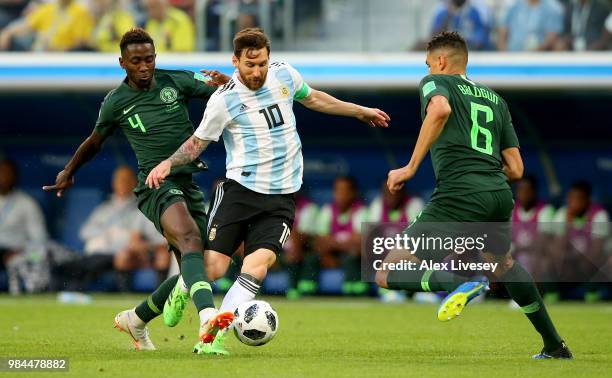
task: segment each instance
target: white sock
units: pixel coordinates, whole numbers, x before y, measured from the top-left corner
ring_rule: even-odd
[[[184,293],[189,293],[189,289],[185,283],[183,279],[182,275],[179,275],[178,282],[180,284],[181,290]]]
[[[259,281],[248,274],[242,272],[224,297],[223,301],[220,308],[220,312],[233,312],[241,304],[254,299],[261,285]]]
[[[217,313],[217,309],[213,307],[209,307],[209,308],[202,309],[199,313],[200,320],[200,324],[203,324],[207,322],[211,317],[212,316]]]

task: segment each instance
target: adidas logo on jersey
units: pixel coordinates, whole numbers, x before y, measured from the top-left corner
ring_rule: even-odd
[[[239,111],[240,113],[244,112],[250,108],[247,105],[243,104],[241,104]]]

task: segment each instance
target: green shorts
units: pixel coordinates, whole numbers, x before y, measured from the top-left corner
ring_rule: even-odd
[[[432,199],[425,207],[421,213],[407,228],[404,233],[413,238],[422,236],[443,237],[482,237],[485,247],[481,250],[497,254],[505,254],[510,250],[511,240],[511,216],[514,204],[511,190],[498,190],[500,191],[482,192],[458,196],[451,196]]]
[[[161,184],[159,189],[151,189],[146,186],[145,181],[146,177],[139,176],[139,183],[137,187],[134,191],[137,197],[139,209],[155,226],[158,231],[163,235],[163,229],[161,223],[161,217],[164,211],[171,205],[178,202],[185,202],[190,213],[200,229],[202,240],[205,243],[207,236],[207,226],[208,220],[205,206],[204,197],[199,188],[192,180],[191,174],[179,175],[169,177]]]

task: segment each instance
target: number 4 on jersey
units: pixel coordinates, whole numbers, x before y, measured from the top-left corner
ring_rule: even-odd
[[[144,133],[146,133],[146,130],[138,114],[135,114],[135,115],[128,118],[128,120],[132,128],[140,128],[140,130]]]

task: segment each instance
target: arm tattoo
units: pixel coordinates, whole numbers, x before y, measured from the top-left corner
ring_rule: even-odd
[[[191,162],[197,158],[204,150],[208,145],[210,141],[200,139],[192,135],[188,140],[184,142],[178,150],[170,157],[167,159],[171,162],[172,166],[178,166],[187,164]]]

